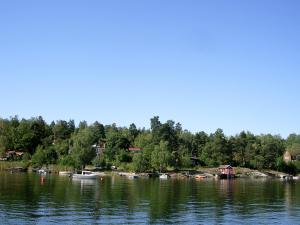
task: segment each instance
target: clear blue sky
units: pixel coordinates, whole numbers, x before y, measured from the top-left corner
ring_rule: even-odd
[[[15,114],[25,118],[41,115],[48,121],[59,119],[69,119],[93,121],[97,120],[105,124],[116,122],[119,126],[126,126],[134,122],[140,127],[149,127],[149,119],[155,115],[159,115],[162,121],[172,119],[183,124],[184,128],[194,131],[212,132],[221,127],[227,135],[235,134],[243,130],[248,130],[257,134],[264,133],[280,134],[284,137],[293,132],[300,133],[300,12],[300,1],[261,0],[237,1],[152,1],[131,0],[89,1],[28,1],[11,1],[0,1],[0,87],[1,105],[0,116],[6,118]]]

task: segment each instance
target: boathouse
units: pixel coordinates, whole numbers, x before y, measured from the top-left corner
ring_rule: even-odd
[[[232,167],[229,165],[221,165],[221,167],[220,165],[218,169],[219,171],[219,177],[222,178],[233,178],[234,176],[234,172],[233,167]]]

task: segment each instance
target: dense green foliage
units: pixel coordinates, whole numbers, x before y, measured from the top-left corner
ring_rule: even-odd
[[[31,158],[32,165],[39,166],[57,163],[63,165],[71,166],[78,168],[92,163],[96,166],[103,167],[114,165],[119,166],[130,163],[132,169],[138,172],[149,171],[164,171],[170,167],[176,169],[192,167],[196,162],[202,166],[217,166],[221,164],[230,164],[234,166],[247,167],[255,169],[275,169],[294,173],[299,172],[300,168],[298,161],[286,165],[282,159],[283,152],[288,149],[293,153],[300,153],[300,135],[291,134],[286,140],[277,135],[257,135],[243,131],[235,136],[226,137],[221,129],[217,129],[214,133],[210,134],[203,132],[192,133],[182,129],[182,125],[171,120],[162,123],[157,116],[150,120],[151,129],[138,129],[134,123],[127,127],[118,127],[114,124],[105,126],[98,122],[88,125],[84,120],[76,127],[73,120],[67,121],[61,120],[47,124],[42,117],[19,120],[17,116],[9,119],[0,119],[0,154],[4,157],[5,151],[12,150],[26,152],[25,157],[27,161]],[[106,142],[105,152],[97,157],[95,148],[100,142]],[[131,147],[138,147],[144,149],[138,153],[132,153],[127,149]]]

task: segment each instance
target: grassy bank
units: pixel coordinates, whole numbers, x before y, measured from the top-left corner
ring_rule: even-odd
[[[16,167],[20,167],[27,168],[29,167],[29,163],[28,162],[18,161],[1,161],[0,164],[0,171],[4,171],[10,168]]]
[[[73,171],[74,169],[73,167],[60,165],[58,164],[54,165],[51,165],[47,167],[52,171],[52,172],[57,173],[60,171]]]
[[[0,161],[0,171],[4,171],[11,168],[18,167],[27,168],[30,170],[32,167],[30,162],[16,161]],[[60,171],[73,171],[73,167],[59,165],[57,164],[53,165],[50,165],[42,167],[50,170],[55,173],[57,173]]]

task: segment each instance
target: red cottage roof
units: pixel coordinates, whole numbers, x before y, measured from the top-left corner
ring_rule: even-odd
[[[132,147],[134,148],[130,148],[127,150],[132,151],[141,151],[142,149],[143,148]]]

